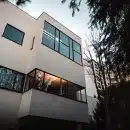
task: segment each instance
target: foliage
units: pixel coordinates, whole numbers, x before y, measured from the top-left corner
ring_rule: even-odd
[[[108,88],[109,89],[110,95],[109,93],[110,97],[108,107],[109,108],[110,126],[110,130],[123,130],[130,129],[130,123],[129,125],[130,117],[130,105],[129,101],[130,95],[129,96],[130,90],[130,82],[123,82],[118,85],[113,85]],[[97,102],[97,107],[95,109],[94,114],[94,118],[96,122],[98,130],[104,130],[105,128],[105,121],[106,119],[104,115],[105,115],[104,103],[102,102],[106,101],[104,99],[105,95],[101,95],[103,96],[102,100],[99,100],[98,104]],[[107,91],[109,91],[108,90],[104,90]]]
[[[29,0],[16,0],[16,5],[21,6],[19,5],[23,5],[27,2],[32,2]],[[0,0],[2,2],[9,1],[7,0]]]
[[[89,8],[90,18],[90,27],[95,28],[101,31],[101,37],[100,42],[96,44],[96,46],[101,48],[100,53],[100,55],[104,55],[106,59],[106,63],[108,64],[110,69],[115,73],[116,71],[116,76],[120,76],[120,78],[125,79],[126,76],[130,74],[130,34],[129,36],[130,32],[130,6],[129,1],[125,0],[121,1],[115,0],[86,0],[86,4],[87,4]],[[79,10],[82,0],[71,0],[70,2],[70,6],[69,6],[72,10],[72,15],[74,16],[76,10],[80,11]],[[62,4],[63,3],[67,0],[62,0]],[[101,47],[102,45],[102,49]]]

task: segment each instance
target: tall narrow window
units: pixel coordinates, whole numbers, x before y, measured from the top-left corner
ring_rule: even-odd
[[[53,49],[54,49],[54,40],[55,32],[55,28],[51,25],[46,22],[45,21],[44,27],[43,36],[42,43],[47,46]]]
[[[4,37],[8,39],[21,45],[22,45],[25,33],[16,28],[11,25],[7,24],[4,31],[3,36]]]
[[[81,47],[77,42],[73,41],[73,51],[74,57],[74,61],[80,64],[82,64],[82,60],[81,51]]]
[[[59,37],[60,33],[59,35],[59,30],[56,29],[55,40],[55,49],[58,53],[59,49],[59,43],[60,45],[59,41],[60,41]]]
[[[60,33],[60,53],[69,58],[69,40],[68,36],[61,32]]]

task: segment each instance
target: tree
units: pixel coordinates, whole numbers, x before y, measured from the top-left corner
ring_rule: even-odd
[[[99,29],[101,32],[101,37],[100,42],[98,42],[96,46],[101,48],[100,53],[100,54],[104,53],[104,55],[106,58],[106,62],[110,69],[115,73],[115,71],[119,73],[117,73],[117,77],[120,77],[123,81],[130,73],[130,51],[129,53],[130,47],[130,21],[130,6],[129,1],[125,0],[121,1],[115,0],[86,0],[86,4],[88,5],[90,13],[90,27],[93,28]],[[70,4],[69,6],[72,10],[72,15],[74,16],[76,11],[79,11],[82,0],[70,0]],[[62,4],[63,3],[67,0],[62,0]],[[102,46],[103,48],[100,47]]]
[[[16,5],[21,6],[19,5],[23,5],[27,2],[32,2],[29,0],[16,0]],[[0,0],[2,2],[8,1],[6,0]]]
[[[91,43],[91,47],[93,48],[95,55],[95,61],[92,55],[90,50],[88,48],[88,56],[87,53],[84,53],[85,56],[86,54],[86,58],[83,60],[87,62],[92,70],[92,73],[95,85],[97,91],[97,95],[99,102],[97,104],[97,109],[95,115],[97,114],[99,116],[94,116],[96,117],[97,125],[98,123],[97,128],[101,130],[105,129],[109,129],[110,126],[109,121],[110,123],[109,115],[109,111],[108,106],[110,98],[110,91],[107,91],[111,84],[111,72],[107,65],[105,61],[106,61],[104,55],[105,54],[101,54],[100,55],[102,46],[98,47],[97,44],[100,40],[100,33],[99,36],[95,35],[95,33],[91,33],[91,37],[89,42]],[[99,108],[103,110],[100,112]],[[102,113],[104,114],[101,115],[101,113]],[[85,64],[84,64],[85,66],[87,65]],[[88,65],[87,66],[88,68]],[[100,117],[99,115],[100,114]],[[105,128],[104,127],[105,125]]]

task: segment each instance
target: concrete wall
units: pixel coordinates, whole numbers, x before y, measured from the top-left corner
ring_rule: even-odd
[[[93,111],[95,110],[96,106],[96,105],[98,101],[96,98],[89,96],[87,96],[88,107],[88,111],[89,115],[93,117]]]
[[[51,94],[43,92],[36,90],[29,90],[26,94],[28,93],[31,97],[31,102],[30,108],[28,107],[27,109],[25,105],[25,107],[27,110],[30,109],[30,110],[29,114],[31,115],[43,117],[47,117],[57,119],[61,119],[73,121],[82,122],[88,122],[88,108],[87,104],[78,102],[70,99],[65,98]],[[29,100],[30,102],[30,98],[28,99],[27,98],[22,102],[27,102],[27,100]],[[32,95],[29,94],[30,92],[31,91],[32,91]],[[27,114],[26,111],[23,115]],[[19,116],[22,117],[21,113]],[[24,94],[23,95],[24,97]]]
[[[34,36],[34,31],[32,31],[32,27],[35,27],[36,20],[31,17],[22,11],[18,8],[11,4],[7,2],[0,2],[0,9],[3,11],[0,11],[0,17],[1,15],[0,22],[0,65],[6,66],[13,69],[21,72],[26,73],[30,70],[30,61],[29,61],[31,53],[30,50],[31,45],[33,36]],[[23,44],[22,46],[15,43],[3,37],[2,37],[5,27],[7,23],[8,23],[26,33],[24,39]]]
[[[3,124],[10,123],[15,123],[17,119],[18,115],[18,113],[21,101],[22,95],[23,94],[18,93],[5,90],[0,89],[0,124],[3,123],[1,124],[5,123]]]
[[[31,100],[32,96],[32,91],[27,91],[29,92],[25,92],[22,96],[22,97],[19,110],[18,113],[18,117],[22,117],[28,115],[29,115],[30,111]]]
[[[46,71],[63,78],[80,85],[85,86],[84,70],[83,67],[70,60],[54,51],[48,48],[41,44],[44,25],[44,20],[45,20],[49,22],[78,42],[81,44],[81,39],[69,30],[45,13],[42,14],[37,20],[33,18],[29,15],[21,10],[19,8],[8,2],[7,2],[2,3],[1,1],[0,5],[0,9],[2,10],[0,13],[1,18],[0,21],[0,65],[2,65],[11,68],[20,72],[27,73],[35,68],[38,68]],[[3,37],[2,36],[5,27],[7,23],[8,23],[26,33],[24,39],[23,44],[22,46],[15,43]],[[36,39],[35,37],[34,50],[30,50],[32,43],[33,38],[35,35]]]

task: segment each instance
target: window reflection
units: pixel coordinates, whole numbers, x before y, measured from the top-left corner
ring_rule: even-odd
[[[50,93],[58,94],[59,96],[60,92],[60,87],[61,89],[60,82],[60,78],[58,78],[52,75],[45,73],[45,82],[44,80],[45,86],[45,91],[49,92]]]
[[[16,91],[21,92],[23,85],[24,75],[13,70],[0,66],[0,88],[6,88],[7,89]]]
[[[81,45],[59,30],[58,29],[47,22],[45,20],[43,33],[42,40],[42,44],[43,44],[59,53],[72,60],[81,65],[82,65],[81,46]]]
[[[82,101],[82,98],[85,102],[86,101],[85,98],[86,98],[85,95],[81,95],[81,90],[85,90],[84,88],[73,83],[63,79],[50,74],[40,70],[36,69],[35,69],[33,73],[33,71],[29,74],[28,74],[26,82],[27,82],[26,84],[26,88],[25,90],[33,88],[41,90],[45,92],[58,95],[69,98],[75,100]],[[35,72],[35,76],[33,77],[32,78],[32,74],[34,74]]]

